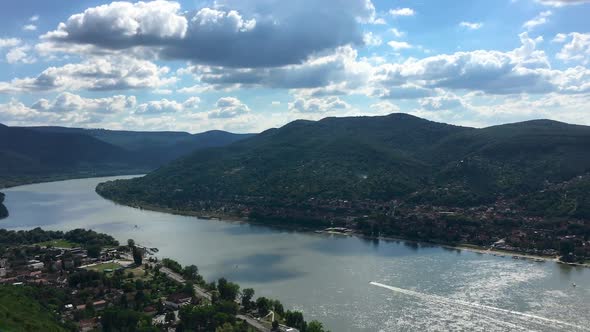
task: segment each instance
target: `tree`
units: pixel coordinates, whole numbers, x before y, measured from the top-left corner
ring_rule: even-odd
[[[259,315],[262,316],[266,316],[269,312],[270,308],[270,304],[268,299],[264,297],[259,297],[256,301],[256,305],[258,312]]]
[[[220,294],[220,298],[224,300],[233,301],[235,300],[239,292],[239,285],[235,284],[236,283],[229,282],[224,278],[219,278],[217,288]]]
[[[101,248],[99,245],[92,245],[87,247],[87,255],[93,258],[97,258],[100,256]]]
[[[287,311],[285,314],[285,321],[287,326],[295,328],[301,331],[306,331],[306,323],[301,312],[295,311]]]
[[[136,247],[133,247],[132,251],[133,253],[133,259],[135,264],[139,266],[141,266],[143,258],[143,251]]]
[[[272,327],[271,331],[279,331],[279,322],[276,320],[275,319],[272,323]]]
[[[243,289],[242,293],[241,302],[242,306],[247,310],[249,310],[251,308],[252,304],[252,297],[253,299],[255,293],[254,289],[250,288],[245,288],[247,289]]]
[[[322,323],[315,320],[308,323],[307,328],[305,331],[306,332],[327,332],[329,331],[325,330]]]
[[[175,316],[174,312],[170,312],[166,313],[165,317],[165,321],[168,323],[174,322],[176,320],[176,316]]]
[[[188,280],[194,280],[198,278],[199,276],[198,271],[198,267],[194,265],[187,265],[189,266],[185,266],[182,272],[183,277]]]
[[[135,241],[132,239],[128,239],[127,241],[128,247],[132,248],[135,247]]]

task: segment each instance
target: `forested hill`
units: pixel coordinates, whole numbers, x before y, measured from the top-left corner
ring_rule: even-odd
[[[430,121],[405,114],[392,114],[388,116],[368,117],[329,118],[318,121],[296,121],[277,129],[271,129],[251,138],[220,148],[207,149],[176,161],[141,178],[104,184],[98,187],[99,193],[120,202],[186,210],[202,209],[194,203],[200,200],[239,202],[249,206],[257,205],[296,206],[311,199],[326,200],[340,199],[357,201],[368,200],[377,202],[402,201],[408,204],[429,204],[464,207],[490,203],[503,198],[514,198],[526,194],[540,192],[542,197],[545,189],[559,190],[559,185],[590,172],[590,127],[573,125],[547,120],[538,120],[479,129],[454,126]],[[569,197],[577,202],[576,209],[583,209],[588,200],[582,197]],[[528,207],[530,200],[521,199]]]
[[[202,148],[224,146],[237,141],[243,139],[253,136],[253,134],[238,134],[217,130],[213,130],[195,134],[191,134],[186,132],[172,131],[134,131],[116,130],[75,128],[48,126],[46,127],[28,127],[25,129],[31,129],[39,132],[60,133],[69,133],[82,134],[93,137],[99,140],[124,149],[130,151],[145,163],[151,167],[161,165]]]
[[[0,124],[0,187],[61,178],[147,172],[175,159],[205,147],[222,146],[250,136],[246,134],[236,134],[218,131],[207,132],[193,135],[182,132],[149,132],[115,131],[100,129],[90,129],[55,127],[9,127]]]

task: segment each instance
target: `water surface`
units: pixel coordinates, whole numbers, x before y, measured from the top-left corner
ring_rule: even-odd
[[[244,287],[253,287],[258,295],[281,299],[287,308],[303,310],[307,319],[318,319],[333,331],[561,331],[590,330],[590,269],[569,267],[550,262],[541,263],[517,260],[406,242],[371,241],[353,237],[330,236],[280,230],[240,223],[200,219],[141,210],[118,205],[103,199],[93,191],[97,183],[116,178],[93,178],[29,185],[4,190],[10,217],[0,222],[0,227],[11,229],[28,229],[36,227],[55,230],[67,230],[80,227],[110,234],[122,242],[132,238],[143,245],[160,248],[160,257],[172,257],[184,264],[195,264],[208,280],[224,276]],[[398,291],[370,285],[371,280],[403,290]]]

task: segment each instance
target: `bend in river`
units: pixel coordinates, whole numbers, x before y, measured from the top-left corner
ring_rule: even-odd
[[[111,177],[74,180],[21,186],[5,190],[10,217],[0,222],[0,227],[10,229],[28,229],[36,227],[57,230],[89,228],[112,235],[122,242],[132,238],[144,245],[160,249],[159,256],[175,258],[183,264],[195,264],[208,280],[222,276],[257,290],[257,295],[280,299],[288,307],[303,310],[307,319],[319,319],[333,331],[386,331],[393,330],[416,331],[432,330],[539,331],[585,331],[590,325],[590,269],[565,266],[550,262],[538,262],[519,260],[406,242],[364,240],[356,237],[344,237],[286,231],[242,223],[207,220],[143,210],[117,205],[98,196],[93,189],[100,182],[123,177]]]

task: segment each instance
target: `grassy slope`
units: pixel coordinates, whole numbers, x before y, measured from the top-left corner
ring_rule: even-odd
[[[66,331],[52,315],[36,301],[27,295],[25,289],[21,286],[14,286],[0,285],[0,330],[4,332],[17,331],[40,331],[53,332]]]

